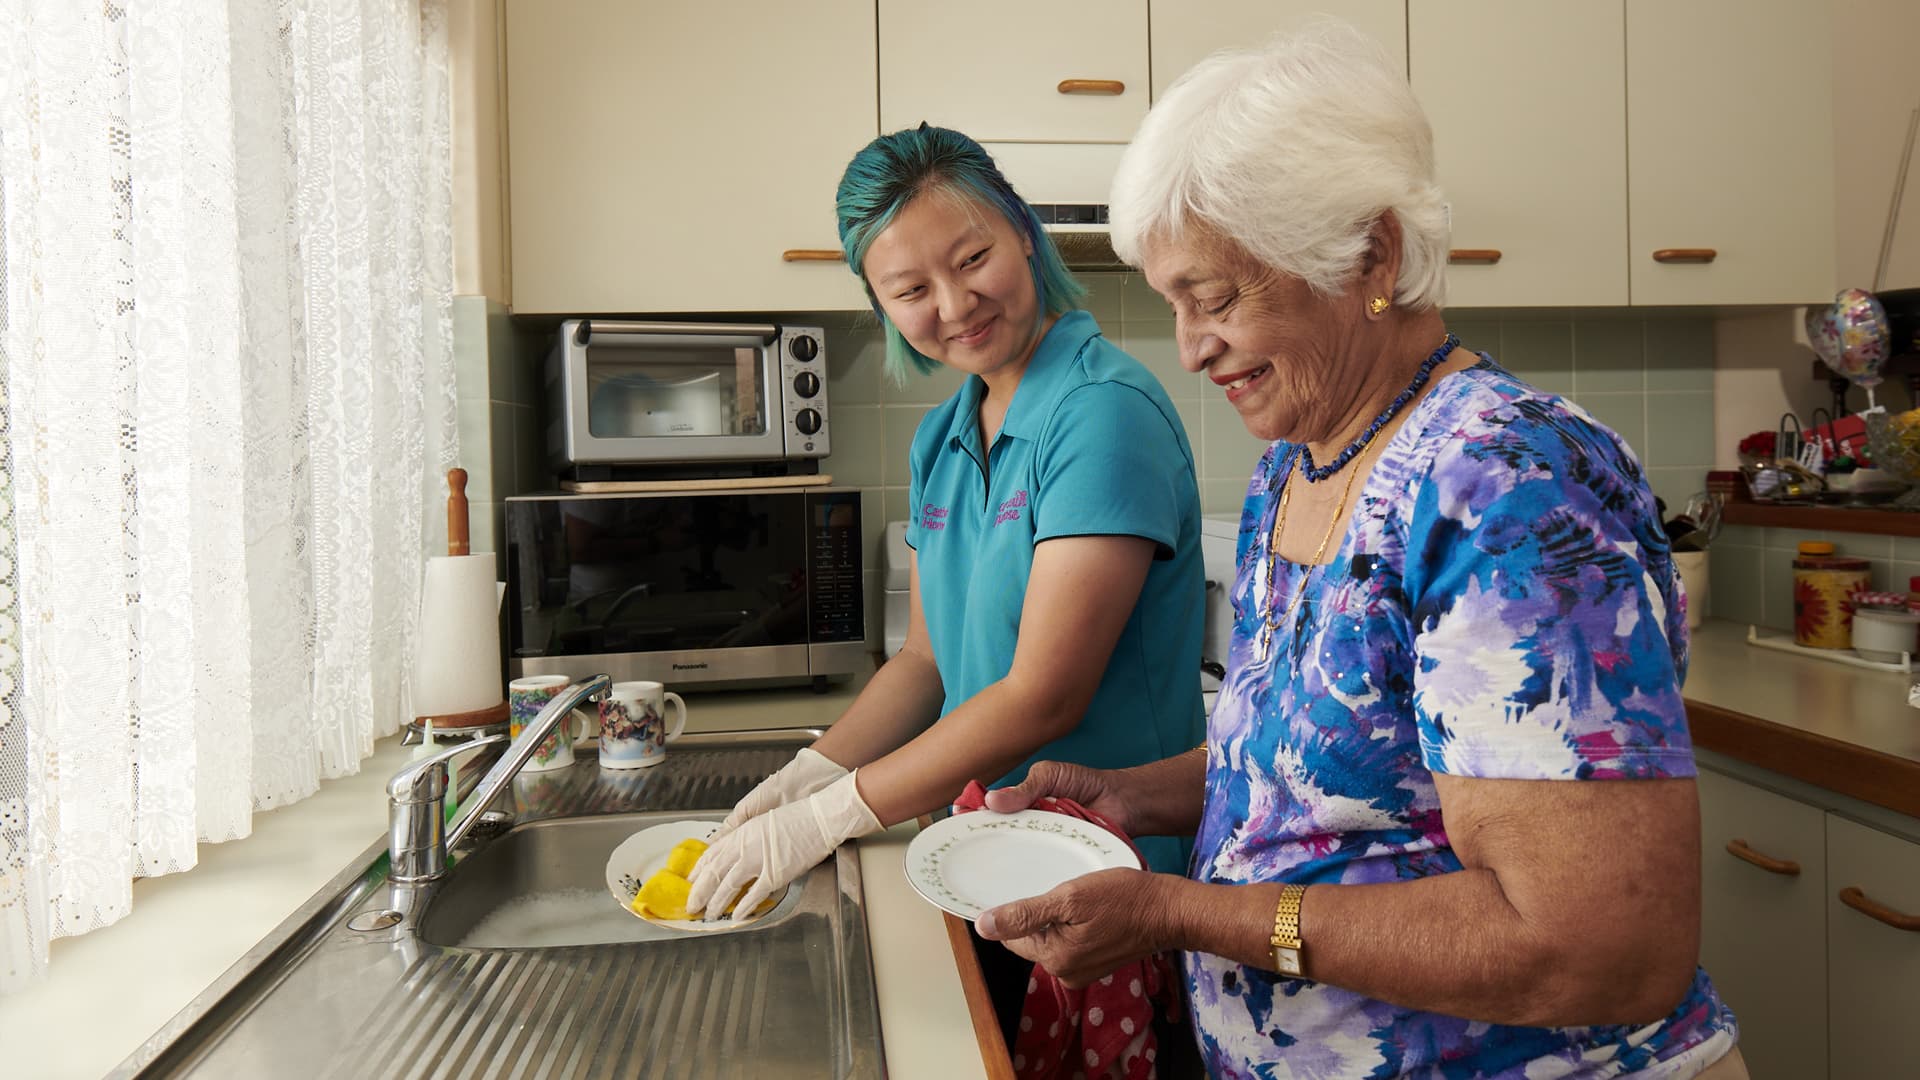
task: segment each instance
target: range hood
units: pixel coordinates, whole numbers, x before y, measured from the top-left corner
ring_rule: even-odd
[[[985,147],[1019,194],[1034,206],[1046,231],[1052,236],[1069,270],[1088,272],[1130,271],[1114,254],[1107,227],[1107,200],[1113,174],[1124,145],[1107,143],[1040,143],[984,142]]]
[[[1099,272],[1128,271],[1132,269],[1115,254],[1106,225],[1106,206],[1102,204],[1033,204],[1040,217],[1044,228],[1052,238],[1069,270]]]

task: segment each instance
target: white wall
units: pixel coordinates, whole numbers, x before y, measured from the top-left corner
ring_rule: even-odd
[[[1920,42],[1920,4],[1912,0],[1828,0],[1834,40],[1834,133],[1836,288],[1871,288],[1910,112],[1920,105],[1920,65],[1913,62],[1914,43]],[[1811,377],[1812,351],[1795,341],[1799,313],[1791,311],[1724,312],[1716,321],[1715,419],[1717,468],[1736,465],[1738,440],[1752,431],[1775,429],[1786,410],[1805,418],[1812,408],[1831,404],[1829,389]],[[1920,286],[1920,167],[1910,168],[1884,289]],[[1908,403],[1904,387],[1888,383],[1876,390],[1880,403],[1904,408]],[[1863,392],[1850,390],[1847,405],[1856,410],[1866,406]]]

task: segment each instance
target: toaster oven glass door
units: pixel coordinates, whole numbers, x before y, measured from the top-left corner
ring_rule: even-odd
[[[719,337],[656,336],[607,334],[596,336],[586,352],[587,431],[596,439],[765,435],[769,421],[769,394],[779,365],[776,352],[750,338],[731,342]]]

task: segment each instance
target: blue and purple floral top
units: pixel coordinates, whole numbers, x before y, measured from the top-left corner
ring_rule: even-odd
[[[1332,562],[1313,570],[1274,559],[1269,547],[1276,505],[1298,447],[1279,442],[1259,461],[1242,514],[1229,669],[1209,723],[1207,793],[1192,873],[1202,882],[1381,883],[1459,870],[1444,828],[1432,773],[1481,778],[1595,780],[1694,776],[1695,770],[1680,688],[1686,662],[1685,608],[1652,496],[1631,450],[1574,404],[1532,388],[1485,359],[1438,382],[1380,453]],[[1638,1071],[1690,1075],[1731,1048],[1737,1028],[1702,971],[1683,1002],[1662,1023],[1642,1027],[1520,1028],[1416,1012],[1339,988],[1193,953],[1185,961],[1202,1054],[1213,1077],[1598,1077]],[[1297,588],[1303,601],[1263,647],[1269,614],[1281,621]]]

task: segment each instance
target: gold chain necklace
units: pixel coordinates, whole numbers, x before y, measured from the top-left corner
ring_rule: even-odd
[[[1347,479],[1328,525],[1299,584],[1295,590],[1284,615],[1277,623],[1272,614],[1277,603],[1277,567],[1280,561],[1279,538],[1286,519],[1291,494],[1294,489],[1300,456],[1296,453],[1276,511],[1276,519],[1269,539],[1267,589],[1267,613],[1261,641],[1261,659],[1270,657],[1273,636],[1279,624],[1292,624],[1293,616],[1306,592],[1314,573],[1320,566],[1328,545],[1344,519],[1346,502],[1352,491],[1355,477],[1361,473],[1366,449],[1364,445],[1349,466]]]

